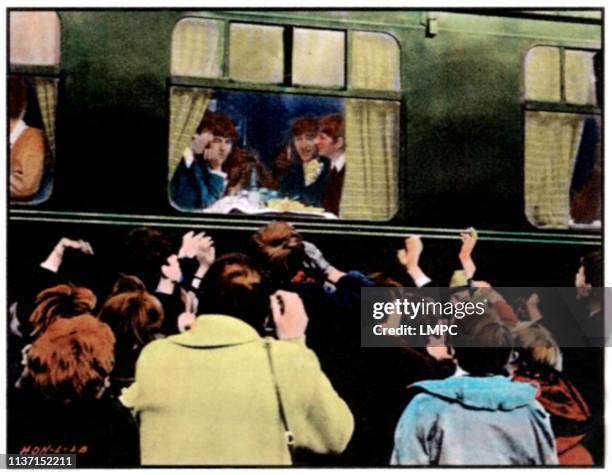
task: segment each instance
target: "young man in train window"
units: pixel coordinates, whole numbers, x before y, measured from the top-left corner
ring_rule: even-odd
[[[311,117],[302,117],[293,121],[291,128],[292,136],[289,143],[276,158],[274,167],[275,185],[279,187],[281,195],[297,200],[314,207],[321,207],[324,193],[329,175],[330,163],[327,158],[319,156],[318,149],[315,143],[318,131],[318,123],[316,119]]]
[[[199,125],[190,147],[186,148],[182,158],[172,178],[170,185],[170,192],[172,200],[177,206],[183,209],[202,209],[208,207],[224,195],[227,182],[227,175],[222,170],[222,166],[231,151],[233,142],[231,137],[223,137],[217,130],[218,116],[207,112]]]
[[[344,125],[343,117],[339,114],[331,114],[323,117],[319,120],[318,131],[315,142],[318,148],[320,155],[329,158],[331,165],[330,172],[326,188],[323,197],[323,206],[325,210],[339,216],[339,211],[346,168],[345,161],[345,148]]]

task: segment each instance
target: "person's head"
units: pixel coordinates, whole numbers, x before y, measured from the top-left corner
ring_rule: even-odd
[[[601,251],[594,251],[581,258],[580,265],[575,277],[575,286],[578,288],[580,296],[588,296],[591,288],[599,288],[603,286],[603,257]]]
[[[43,333],[57,319],[62,318],[67,319],[92,312],[96,305],[97,301],[96,297],[90,289],[82,287],[78,287],[72,284],[62,284],[44,290],[37,295],[35,302],[35,307],[29,317],[29,323],[31,330],[30,336],[36,337]]]
[[[10,76],[8,86],[9,97],[8,106],[9,120],[18,120],[22,118],[26,107],[27,99],[27,88],[23,79],[16,76]]]
[[[212,264],[201,282],[198,311],[198,315],[213,314],[226,315],[241,319],[259,331],[263,329],[264,321],[269,312],[269,296],[262,284],[262,276],[248,256],[238,253],[231,253],[221,257]]]
[[[191,146],[192,151],[196,154],[203,154],[206,147],[209,145],[213,138],[213,133],[216,116],[216,114],[207,111],[203,117],[194,135]]]
[[[311,117],[302,117],[295,120],[292,124],[292,137],[293,145],[299,157],[302,162],[308,162],[316,158],[318,154],[318,149],[315,142],[316,140],[318,129],[318,124],[317,120]]]
[[[502,323],[486,318],[469,329],[460,327],[460,335],[452,340],[458,365],[472,376],[506,375],[512,351],[512,337],[510,332]]]
[[[167,258],[173,254],[173,245],[170,239],[165,235],[159,231],[146,227],[142,227],[132,230],[127,236],[123,253],[120,257],[120,267],[123,272],[130,275],[137,276],[145,285],[148,290],[153,291],[158,285],[161,273],[161,266],[166,264]]]
[[[530,367],[538,367],[553,368],[558,371],[562,371],[562,354],[560,348],[550,332],[545,328],[535,323],[514,332],[514,345],[518,353],[518,357],[516,361],[517,365],[524,365]]]
[[[330,114],[319,119],[318,124],[318,132],[315,142],[318,148],[319,154],[333,160],[337,158],[344,152],[345,148],[344,121],[342,115],[338,114]]]
[[[157,298],[145,291],[136,290],[121,293],[111,296],[104,304],[99,314],[99,319],[111,327],[118,340],[130,346],[134,345],[140,348],[155,338],[155,334],[160,330],[164,317],[163,307]]]
[[[139,291],[146,292],[146,287],[142,281],[142,280],[135,276],[126,274],[120,273],[118,278],[113,285],[111,292],[112,296],[122,293]]]
[[[115,338],[109,326],[90,315],[83,315],[70,319],[61,318],[53,322],[47,329],[32,345],[26,357],[25,373],[34,388],[50,399],[67,402],[85,399],[95,399],[101,397],[108,383],[108,379],[114,365],[114,348]]]
[[[303,269],[303,264],[307,258],[304,247],[302,236],[289,224],[283,221],[274,221],[259,229],[252,237],[251,240],[253,247],[254,256],[261,268],[267,270],[274,281],[281,282],[289,281],[297,273]]]
[[[237,141],[238,136],[235,125],[231,119],[225,115],[221,114],[215,114],[210,132],[212,133],[212,140],[209,145],[210,153],[210,158],[214,159],[222,163],[226,161]]]
[[[61,268],[59,272],[64,280],[81,287],[86,287],[93,290],[95,293],[99,292],[104,280],[103,274],[104,266],[100,256],[84,252],[80,249],[76,249],[68,247],[64,250]]]

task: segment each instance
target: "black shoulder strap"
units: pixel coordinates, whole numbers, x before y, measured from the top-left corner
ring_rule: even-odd
[[[271,338],[267,337],[264,341],[267,353],[270,368],[274,385],[275,393],[282,423],[284,428],[286,443],[290,453],[293,453],[295,441],[294,440],[294,436],[289,426],[286,414],[284,408],[276,375],[274,368],[271,350]]]

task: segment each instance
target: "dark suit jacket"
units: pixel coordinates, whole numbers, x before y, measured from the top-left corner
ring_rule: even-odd
[[[188,168],[183,157],[180,162],[172,178],[170,185],[170,196],[175,205],[183,209],[201,209],[209,206],[219,199],[224,194],[224,181],[222,177],[211,172],[201,156],[196,155],[194,161]]]
[[[299,159],[293,161],[286,175],[281,179],[280,190],[281,195],[297,200],[305,204],[316,207],[321,207],[324,193],[328,179],[330,167],[330,163],[328,159],[324,157],[318,157],[317,160],[323,165],[320,173],[314,182],[306,186],[304,179],[304,171],[302,163]]]
[[[330,170],[330,175],[323,196],[323,206],[325,210],[339,216],[340,208],[340,204],[344,182],[344,180],[346,169],[346,165],[339,172],[333,169]]]

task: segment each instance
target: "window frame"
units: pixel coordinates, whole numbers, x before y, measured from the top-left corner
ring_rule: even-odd
[[[273,20],[265,21],[258,19],[248,20],[214,13],[198,14],[193,12],[177,18],[172,32],[181,21],[189,18],[222,22],[223,49],[220,78],[209,78],[179,75],[168,74],[166,97],[169,101],[171,87],[192,87],[216,90],[321,96],[349,99],[380,100],[399,103],[398,177],[398,187],[395,191],[398,199],[398,205],[395,213],[383,221],[340,219],[342,223],[365,222],[380,225],[390,222],[403,214],[405,205],[402,195],[405,167],[400,158],[405,150],[405,135],[401,131],[406,119],[404,74],[403,70],[404,54],[400,40],[394,33],[387,30],[349,25],[335,26],[306,24],[299,21],[286,20],[282,22]],[[229,78],[230,50],[230,27],[232,23],[267,26],[280,26],[284,28],[283,43],[284,52],[292,54],[292,49],[287,50],[286,37],[291,36],[290,46],[293,40],[293,28],[310,29],[328,31],[343,31],[345,36],[345,85],[341,88],[329,88],[321,86],[306,86],[238,81]],[[351,88],[352,32],[374,33],[387,36],[395,42],[398,49],[399,88],[397,91]],[[180,209],[172,200],[168,194],[167,199],[171,207],[183,214],[194,214],[194,212]],[[170,130],[170,119],[168,115],[168,130]],[[244,220],[253,216],[242,216]],[[168,53],[172,55],[172,46]],[[298,215],[291,219],[300,219]],[[287,60],[285,56],[284,69]],[[173,58],[169,58],[169,65]]]
[[[566,80],[565,73],[565,51],[599,52],[603,51],[601,49],[553,44],[538,43],[531,46],[525,50],[522,59],[522,101],[524,111],[563,112],[570,113],[594,115],[602,115],[603,110],[601,105],[577,104],[566,101],[566,91],[565,84]],[[557,48],[560,52],[560,101],[543,101],[527,99],[527,87],[526,83],[527,65],[527,58],[531,50],[540,47]]]
[[[402,101],[404,89],[402,73],[403,52],[398,38],[390,32],[349,26],[344,27],[323,27],[290,22],[283,23],[243,20],[214,15],[203,16],[190,14],[182,16],[176,21],[175,26],[181,21],[188,18],[219,21],[223,23],[224,50],[221,68],[222,78],[210,78],[176,75],[169,74],[169,86],[202,87],[220,89],[231,89],[293,94],[336,96],[340,97]],[[291,52],[293,28],[308,29],[328,31],[339,31],[345,33],[345,86],[340,88],[331,88],[320,86],[303,86],[286,83],[287,70],[284,70],[285,83],[281,84],[240,81],[232,79],[229,75],[230,29],[232,24],[242,24],[268,26],[279,26],[285,28],[285,42],[287,37],[291,37],[289,45],[284,43],[285,55]],[[352,51],[352,32],[359,32],[374,33],[388,36],[396,42],[399,52],[400,87],[397,91],[361,89],[351,87],[350,71]],[[288,60],[285,56],[285,67]]]
[[[56,104],[55,131],[54,144],[55,144],[54,151],[49,164],[49,170],[52,175],[48,194],[44,199],[25,201],[12,201],[8,198],[8,204],[12,207],[33,207],[43,205],[49,202],[52,198],[54,194],[56,177],[55,170],[57,165],[58,149],[57,143],[58,131],[58,112],[63,79],[61,66],[62,62],[63,38],[63,24],[62,17],[57,9],[48,8],[43,11],[53,11],[58,20],[59,28],[59,60],[57,64],[51,65],[23,64],[15,63],[11,63],[10,55],[7,51],[7,69],[6,76],[8,82],[8,76],[20,76],[28,78],[42,77],[56,79],[56,91],[57,95]],[[7,50],[10,48],[10,13],[13,11],[17,12],[25,10],[18,8],[7,9]]]
[[[545,43],[535,43],[526,48],[521,57],[521,110],[522,132],[522,184],[524,188],[526,181],[526,166],[527,162],[526,149],[526,137],[527,113],[533,112],[561,113],[588,116],[599,116],[601,123],[602,141],[604,132],[603,123],[603,108],[601,104],[577,104],[568,102],[566,96],[565,51],[575,51],[603,53],[602,47]],[[559,73],[560,77],[560,101],[545,101],[528,99],[526,79],[527,75],[527,59],[530,51],[538,47],[557,48],[560,53]],[[539,230],[558,230],[570,231],[578,229],[585,229],[584,225],[571,225],[569,221],[565,227],[559,228],[552,225],[536,225],[527,214],[525,190],[523,187],[522,196],[524,202],[523,209],[523,214],[529,225]],[[602,227],[587,228],[600,233],[603,228],[603,214],[602,216]],[[603,197],[603,186],[602,188],[602,199]],[[568,202],[570,198],[568,194]]]

